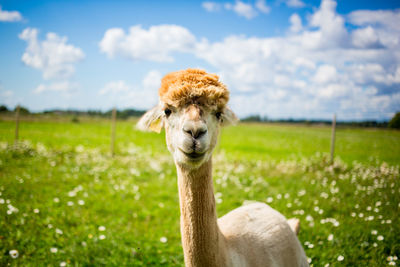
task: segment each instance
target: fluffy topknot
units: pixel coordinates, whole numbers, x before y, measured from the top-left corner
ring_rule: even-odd
[[[168,104],[179,107],[187,104],[198,98],[205,98],[208,105],[215,105],[222,109],[227,103],[229,99],[229,92],[226,86],[219,81],[218,75],[206,73],[204,70],[196,69],[188,69],[169,73],[163,77],[159,91],[159,96],[161,101]]]

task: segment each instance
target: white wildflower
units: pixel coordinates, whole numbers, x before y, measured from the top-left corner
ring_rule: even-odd
[[[75,197],[76,195],[76,191],[73,190],[73,191],[68,192],[68,196],[71,197]]]
[[[99,226],[98,229],[100,231],[105,231],[106,229],[106,227],[104,226]]]
[[[344,256],[340,255],[339,255],[337,259],[337,260],[341,262],[342,261],[344,260]]]
[[[160,240],[161,243],[166,243],[168,241],[166,237],[161,237]]]
[[[10,256],[15,259],[16,258],[18,258],[19,254],[20,253],[16,250],[10,250],[9,253]]]
[[[53,253],[57,253],[58,251],[59,250],[55,247],[51,247],[53,248],[50,248],[50,252]]]
[[[305,195],[306,194],[306,190],[302,189],[304,190],[300,190],[298,193],[299,198],[300,197]]]

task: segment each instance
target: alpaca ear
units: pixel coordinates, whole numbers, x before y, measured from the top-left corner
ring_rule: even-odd
[[[222,113],[222,121],[221,125],[224,126],[235,125],[239,120],[238,118],[229,107],[225,107]]]
[[[148,111],[141,117],[136,126],[138,130],[145,131],[153,131],[159,133],[160,133],[161,130],[163,126],[163,112],[160,106],[158,104],[157,106],[153,108]]]

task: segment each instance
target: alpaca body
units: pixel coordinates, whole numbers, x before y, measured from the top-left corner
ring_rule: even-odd
[[[308,266],[307,259],[303,249],[296,235],[287,222],[286,218],[281,214],[266,204],[257,202],[244,206],[242,206],[230,212],[218,220],[218,224],[221,232],[225,238],[228,255],[228,259],[227,266],[244,266],[253,267],[260,266],[289,266],[298,267]]]

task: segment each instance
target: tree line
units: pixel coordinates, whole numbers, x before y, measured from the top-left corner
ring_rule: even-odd
[[[76,117],[80,116],[107,117],[111,117],[112,110],[103,111],[99,110],[89,110],[85,111],[72,109],[63,110],[59,109],[53,109],[45,110],[42,112],[30,112],[28,108],[20,106],[20,115],[33,114],[43,114],[66,115],[71,115]],[[349,126],[364,127],[389,128],[400,129],[400,112],[397,112],[390,121],[378,121],[374,120],[354,121],[339,121],[335,123],[338,125]],[[271,119],[265,116],[263,118],[259,115],[251,115],[240,120],[243,122],[276,123],[308,124],[310,125],[323,124],[329,125],[333,122],[329,120],[318,120],[296,119]],[[116,115],[118,119],[127,119],[130,117],[141,117],[145,112],[144,110],[140,110],[129,108],[125,109],[117,110]],[[11,113],[15,111],[15,109],[10,109],[4,105],[0,105],[0,113]]]
[[[61,110],[63,109],[53,109],[45,110],[42,112],[31,112],[27,107],[20,106],[20,115],[33,114],[46,114],[63,115],[82,116],[105,117],[111,117],[112,110],[103,111],[99,110],[89,110],[85,111],[73,109]],[[117,119],[126,119],[130,117],[138,117],[144,114],[146,112],[142,110],[130,109],[124,109],[120,110],[117,110]],[[15,109],[9,109],[4,105],[0,105],[0,113],[11,113],[15,111]]]

